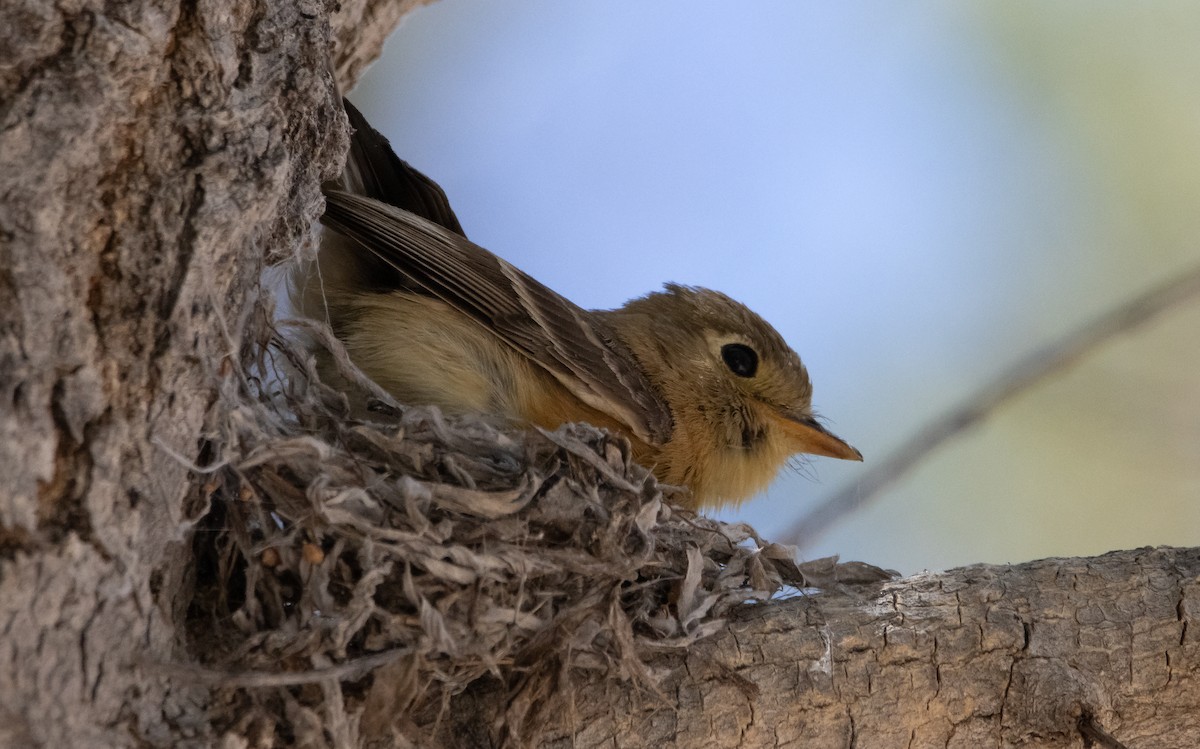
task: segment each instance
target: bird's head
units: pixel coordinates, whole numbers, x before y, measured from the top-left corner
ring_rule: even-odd
[[[772,326],[751,310],[723,294],[711,290],[670,284],[664,290],[632,301],[613,314],[623,320],[617,328],[653,382],[663,390],[676,422],[667,459],[689,465],[671,469],[698,494],[717,494],[716,501],[739,501],[765,487],[789,456],[801,453],[861,461],[860,452],[824,428],[814,417],[811,406],[812,386],[802,361]]]

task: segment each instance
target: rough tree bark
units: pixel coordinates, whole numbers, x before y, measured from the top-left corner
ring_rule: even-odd
[[[348,87],[411,2],[326,4],[320,1],[210,3],[13,0],[0,13],[0,498],[0,746],[244,746],[285,742],[211,724],[211,687],[157,664],[195,662],[181,626],[189,596],[193,508],[186,506],[191,466],[220,459],[208,438],[240,351],[262,337],[267,322],[259,282],[264,264],[305,248],[321,208],[319,183],[336,171],[346,141],[336,87]],[[652,664],[663,679],[661,702],[639,702],[609,681],[581,682],[574,716],[578,744],[722,746],[788,744],[827,746],[1083,745],[1081,715],[1136,746],[1196,746],[1200,741],[1196,634],[1200,564],[1196,552],[1162,551],[998,569],[980,568],[895,582],[862,600],[835,596],[748,608],[726,632],[698,646],[684,659],[669,655]],[[488,721],[502,710],[506,695],[483,683],[456,703],[445,735],[491,737]]]
[[[1200,646],[1193,626],[1200,611],[1200,550],[1146,549],[1087,559],[1053,559],[1009,567],[978,566],[893,581],[868,599],[834,596],[749,607],[726,631],[662,665],[667,675],[660,688],[670,698],[658,704],[590,684],[581,688],[571,722],[576,736],[546,743],[553,746],[1039,747],[1192,747],[1200,740]],[[1102,743],[1106,734],[1122,743]]]
[[[0,8],[0,477],[0,632],[0,744],[63,746],[169,745],[191,735],[207,744],[206,693],[183,680],[156,677],[138,664],[147,657],[181,660],[178,591],[187,572],[186,463],[199,458],[215,395],[245,339],[263,328],[258,282],[265,256],[291,253],[305,241],[321,208],[319,183],[335,171],[345,136],[330,67],[330,7],[318,0],[289,3],[131,2],[14,0]],[[344,70],[378,50],[342,55]],[[342,28],[353,28],[359,19],[344,17]]]

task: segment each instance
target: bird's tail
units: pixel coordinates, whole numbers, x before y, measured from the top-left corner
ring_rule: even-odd
[[[432,180],[397,156],[386,138],[369,124],[361,112],[347,100],[342,99],[352,132],[346,163],[341,176],[323,186],[326,192],[337,190],[364,196],[408,211],[460,235],[466,236],[442,189]],[[321,247],[316,262],[298,263],[288,275],[288,294],[293,310],[305,316],[328,322],[339,333],[357,298],[362,294],[386,293],[407,288],[408,284],[404,277],[353,240],[325,227],[321,239]]]
[[[346,166],[338,182],[330,187],[369,197],[411,212],[461,235],[465,234],[442,189],[433,181],[397,156],[385,137],[372,127],[358,110],[347,99],[343,101],[353,132]]]

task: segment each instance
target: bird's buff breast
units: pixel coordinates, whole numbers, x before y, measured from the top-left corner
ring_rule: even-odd
[[[672,439],[658,451],[656,474],[662,482],[690,487],[691,495],[682,503],[690,507],[708,507],[735,506],[766,489],[790,456],[791,452],[779,436],[769,432],[755,445],[748,447],[725,444],[719,438],[720,431],[704,420],[683,418],[678,421]]]

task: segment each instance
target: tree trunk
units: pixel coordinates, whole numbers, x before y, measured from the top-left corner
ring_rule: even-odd
[[[282,746],[308,735],[309,746],[363,744],[366,733],[332,723],[334,715],[364,721],[361,695],[327,676],[322,699],[339,701],[316,728],[238,721],[227,689],[180,666],[207,661],[185,624],[198,592],[197,522],[210,513],[208,475],[245,455],[221,428],[269,334],[270,305],[259,284],[264,264],[307,252],[321,208],[320,183],[337,172],[346,142],[338,90],[349,85],[411,2],[325,4],[312,0],[284,3],[47,3],[13,0],[0,14],[0,390],[0,746]],[[1008,568],[977,568],[889,583],[880,595],[836,594],[735,610],[729,627],[685,652],[641,650],[660,693],[627,689],[629,674],[565,671],[577,744],[718,746],[786,744],[821,746],[1083,745],[1080,720],[1141,746],[1195,746],[1199,740],[1194,620],[1200,564],[1194,551],[1160,551]],[[518,689],[502,663],[456,698],[434,729],[447,745],[567,736],[552,711],[527,710],[542,722],[516,730],[504,721],[523,700],[555,701]]]
[[[330,65],[329,7],[318,1],[289,3],[71,2],[12,1],[0,10],[0,417],[0,620],[6,645],[0,653],[0,744],[66,746],[170,745],[192,735],[207,744],[206,689],[148,672],[144,660],[189,660],[178,628],[189,561],[188,464],[218,459],[202,450],[218,394],[237,370],[243,345],[265,330],[259,278],[264,258],[291,255],[307,242],[321,209],[319,184],[338,169],[345,133]],[[384,31],[373,47],[340,57],[340,68],[358,70],[364,57],[377,53]],[[343,28],[355,28],[358,18],[343,17]]]

